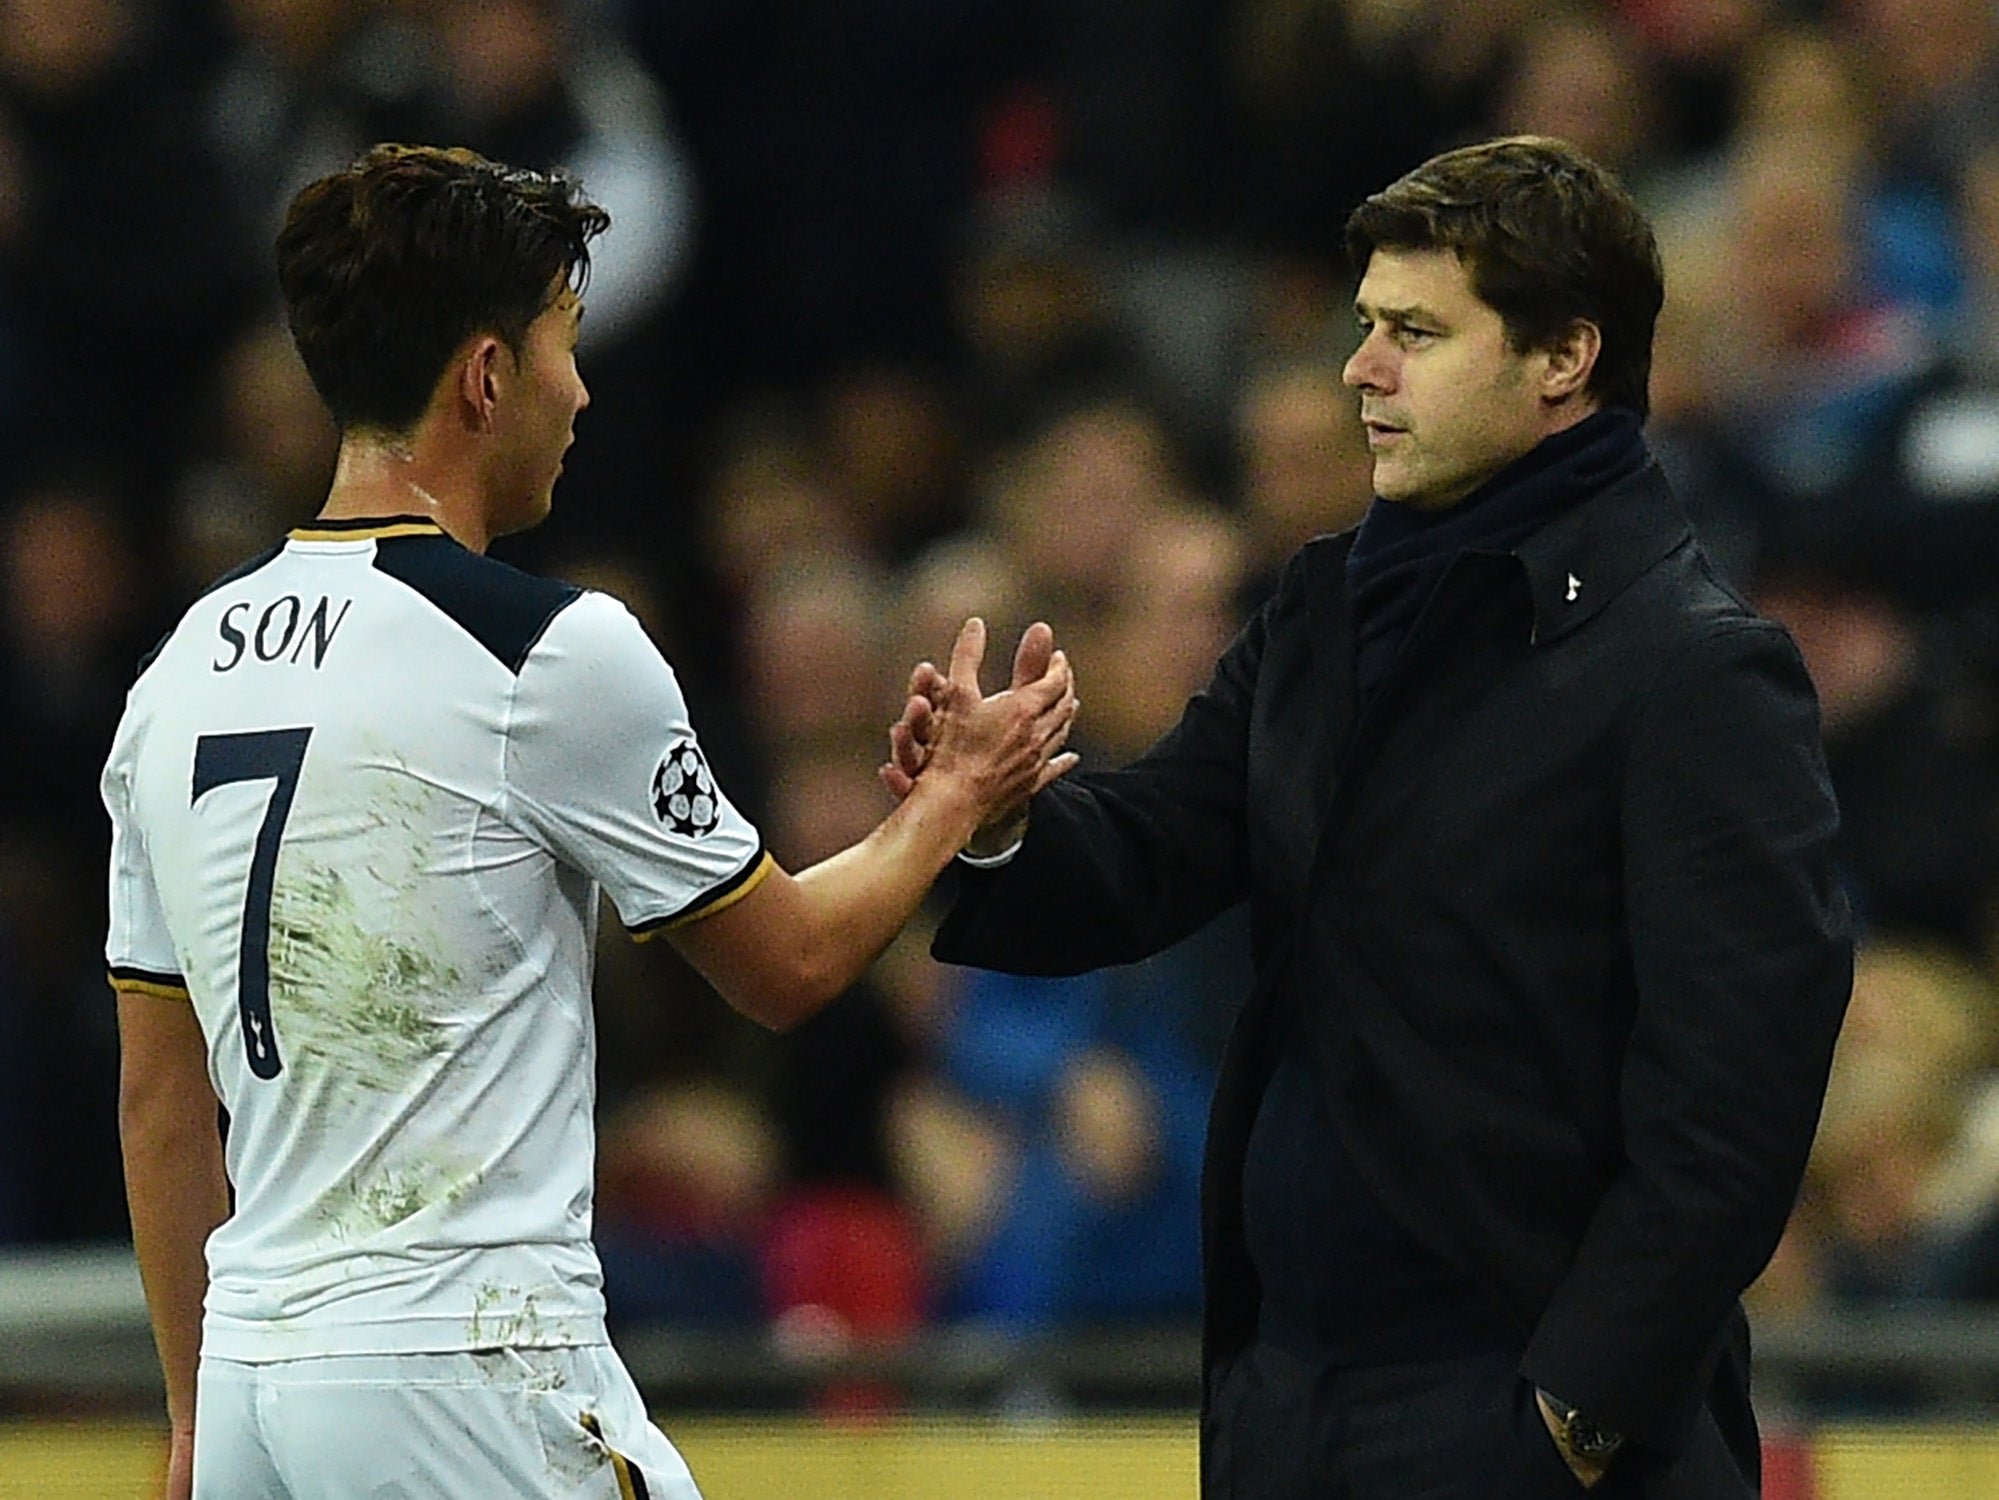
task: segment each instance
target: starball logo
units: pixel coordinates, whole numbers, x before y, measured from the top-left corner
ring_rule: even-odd
[[[651,797],[654,813],[670,833],[697,839],[713,831],[720,823],[720,804],[714,778],[696,742],[690,738],[675,741],[660,762],[652,778]]]

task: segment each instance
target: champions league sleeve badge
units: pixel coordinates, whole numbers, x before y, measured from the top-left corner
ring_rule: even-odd
[[[656,816],[670,833],[692,838],[702,837],[720,826],[721,810],[715,780],[696,742],[690,738],[673,742],[652,777],[651,802]]]

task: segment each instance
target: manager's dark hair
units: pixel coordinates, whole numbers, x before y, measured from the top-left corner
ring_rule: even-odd
[[[1648,386],[1654,330],[1664,294],[1663,270],[1653,230],[1637,203],[1609,172],[1566,143],[1549,137],[1519,136],[1492,140],[1439,154],[1361,203],[1346,222],[1345,245],[1354,273],[1362,275],[1374,251],[1452,250],[1467,267],[1473,292],[1500,315],[1515,351],[1548,347],[1580,320],[1595,324],[1601,336],[1600,353],[1586,389],[1603,404],[1649,412]]]
[[[606,211],[585,199],[573,178],[503,166],[466,149],[386,144],[376,146],[346,169],[311,183],[295,196],[276,242],[277,271],[292,335],[312,381],[341,427],[404,434],[419,421],[453,353],[473,334],[492,333],[518,354],[527,329],[563,284],[580,288],[588,275],[588,241],[610,224]]]

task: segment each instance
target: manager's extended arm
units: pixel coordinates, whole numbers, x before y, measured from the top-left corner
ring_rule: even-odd
[[[1137,761],[1119,770],[1073,775],[1035,796],[1019,852],[1003,867],[962,870],[958,898],[932,944],[940,960],[1015,973],[1061,976],[1140,959],[1171,946],[1244,897],[1248,882],[1247,806],[1252,709],[1272,606],[1266,606],[1236,637],[1219,661],[1208,685],[1189,701],[1178,723]]]

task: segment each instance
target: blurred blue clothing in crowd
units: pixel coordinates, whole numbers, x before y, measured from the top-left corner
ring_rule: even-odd
[[[1200,1305],[1199,1186],[1207,1112],[1222,1040],[1250,984],[1246,912],[1237,908],[1175,947],[1142,963],[1069,978],[1040,978],[964,970],[939,1058],[944,1077],[975,1103],[1005,1120],[1018,1144],[1018,1159],[995,1228],[942,1289],[942,1317],[985,1321],[1015,1329],[1196,1316]],[[1061,1091],[1071,1066],[1090,1057],[1115,1057],[1135,1072],[1147,1092],[1154,1147],[1144,1169],[1113,1193],[1080,1175],[1062,1137]]]
[[[1872,196],[1860,228],[1866,265],[1873,288],[1888,300],[1917,307],[1940,330],[1948,327],[1962,305],[1966,279],[1949,204],[1937,194],[1911,184],[1878,189]]]

